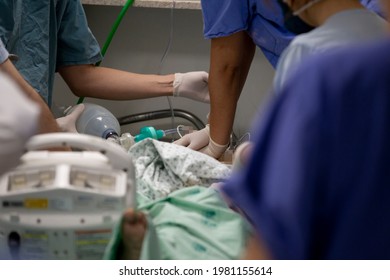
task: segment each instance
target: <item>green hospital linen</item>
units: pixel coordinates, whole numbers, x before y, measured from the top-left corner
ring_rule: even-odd
[[[195,186],[176,191],[161,199],[152,202],[143,196],[143,204],[139,206],[139,210],[147,214],[148,220],[148,227],[142,247],[140,259],[158,259],[169,260],[182,259],[187,260],[198,259],[202,260],[209,259],[240,259],[245,243],[250,233],[250,227],[243,217],[229,208],[215,189]],[[104,259],[116,259],[121,240],[120,222],[116,228],[111,241],[106,250]]]

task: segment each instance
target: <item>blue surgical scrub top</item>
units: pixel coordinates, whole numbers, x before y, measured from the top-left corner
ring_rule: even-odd
[[[275,67],[279,57],[282,52],[289,44],[295,35],[284,28],[284,21],[282,12],[280,7],[276,0],[201,0],[204,24],[204,36],[207,38],[214,38],[227,36],[240,31],[246,31],[253,40],[253,41],[263,52],[272,65]],[[371,10],[381,14],[379,0],[361,0],[361,3]]]
[[[254,140],[255,147],[247,168],[236,174],[221,188],[232,202],[244,211],[253,224],[274,258],[279,259],[390,259],[390,93],[390,39],[371,46],[353,47],[311,57],[302,64],[286,83],[284,88],[276,97],[265,115],[258,123]]]
[[[0,37],[9,52],[18,56],[18,61],[14,64],[27,81],[36,89],[49,105],[51,105],[54,76],[57,69],[62,66],[84,64],[93,64],[101,60],[100,47],[88,27],[84,10],[79,0],[38,0],[0,0]]]

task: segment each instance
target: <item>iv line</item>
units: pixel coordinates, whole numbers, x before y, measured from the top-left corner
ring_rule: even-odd
[[[175,0],[172,0],[171,14],[170,21],[170,33],[168,41],[167,46],[163,55],[160,61],[159,69],[158,74],[161,75],[163,65],[168,54],[170,50],[173,38],[174,22],[174,10],[176,2]],[[175,127],[175,123],[174,118],[175,117],[173,108],[170,97],[168,95],[167,98],[169,106],[171,113],[171,123],[172,127]],[[173,135],[172,138],[171,140],[173,140]]]

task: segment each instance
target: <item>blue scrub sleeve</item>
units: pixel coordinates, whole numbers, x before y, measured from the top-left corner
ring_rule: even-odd
[[[384,12],[385,10],[382,6],[381,0],[360,0],[361,4],[365,6],[365,7],[379,15],[384,18],[387,18]]]
[[[0,39],[0,64],[4,63],[8,58],[9,55],[3,44],[3,43]]]
[[[71,65],[90,64],[94,64],[103,59],[100,52],[100,48],[97,41],[88,27],[86,16],[83,7],[79,0],[76,1],[68,1],[67,5],[62,8],[65,9],[58,33],[58,44],[57,67]]]
[[[240,31],[248,29],[249,19],[249,7],[248,0],[201,0],[202,11],[203,15],[204,27],[204,36],[207,38],[224,37]]]
[[[280,7],[275,0],[239,0],[201,0],[204,24],[204,35],[207,39],[228,36],[240,31],[246,31],[256,45],[261,48],[267,58],[273,66],[275,66],[281,53],[290,42],[293,37],[291,33],[287,32],[283,27],[283,18]]]

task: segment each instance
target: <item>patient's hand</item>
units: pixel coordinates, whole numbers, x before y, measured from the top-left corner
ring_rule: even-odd
[[[147,220],[145,214],[141,212],[137,212],[133,209],[128,209],[124,214],[122,226],[122,237],[123,247],[120,256],[121,259],[139,259],[142,247],[144,237],[146,232],[147,226]]]

